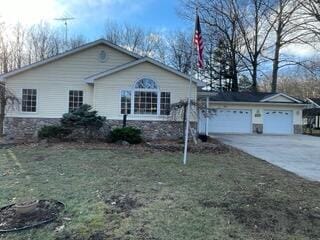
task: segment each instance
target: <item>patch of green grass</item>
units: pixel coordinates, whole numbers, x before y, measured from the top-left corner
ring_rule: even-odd
[[[246,154],[233,150],[223,154],[191,154],[188,165],[181,165],[182,153],[147,152],[140,148],[96,149],[90,149],[65,145],[54,145],[49,147],[16,147],[0,150],[0,206],[25,198],[54,199],[64,202],[66,206],[65,212],[57,222],[35,229],[0,235],[1,240],[15,240],[30,239],[34,240],[51,239],[182,239],[187,240],[206,239],[320,239],[320,184],[305,180]]]

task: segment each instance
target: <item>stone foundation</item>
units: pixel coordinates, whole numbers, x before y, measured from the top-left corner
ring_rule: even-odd
[[[254,132],[252,133],[261,134],[263,133],[263,124],[254,124],[252,125],[253,129],[252,131]]]
[[[51,125],[58,124],[60,120],[61,119],[47,118],[24,118],[6,117],[5,120],[4,124],[4,128],[5,140],[9,141],[22,142],[31,142],[37,140],[37,131],[42,127],[46,125]]]
[[[303,126],[301,125],[294,125],[294,134],[302,134],[303,132]]]
[[[60,119],[56,118],[23,118],[7,117],[5,120],[4,130],[5,136],[6,141],[25,142],[31,142],[37,140],[37,131],[45,125],[51,125],[59,123]],[[183,129],[182,122],[166,121],[149,121],[127,120],[127,126],[132,126],[141,129],[143,137],[146,140],[162,139],[164,140],[179,139],[182,135]],[[107,125],[111,127],[111,129],[117,127],[122,127],[122,120],[107,120]],[[196,122],[191,123],[194,128],[196,127]]]

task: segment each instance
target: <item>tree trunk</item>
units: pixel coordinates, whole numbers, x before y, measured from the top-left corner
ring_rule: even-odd
[[[252,79],[252,90],[253,92],[257,92],[258,88],[257,90],[257,64],[256,59],[253,64],[253,68]]]
[[[2,137],[4,133],[4,127],[5,111],[6,103],[5,90],[5,86],[6,85],[2,84],[0,86],[1,89],[0,90],[1,91],[0,96],[0,137]]]
[[[237,92],[239,91],[238,80],[237,67],[236,58],[236,54],[234,50],[232,54],[231,70],[232,78],[232,82],[231,91],[233,92]]]
[[[274,93],[278,92],[277,91],[277,82],[279,66],[279,62],[280,48],[280,38],[277,38],[275,49],[273,63],[272,74],[272,78],[271,91]]]

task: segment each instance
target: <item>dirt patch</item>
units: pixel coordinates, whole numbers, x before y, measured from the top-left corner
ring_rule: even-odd
[[[316,207],[304,206],[302,202],[277,199],[270,198],[262,192],[246,193],[237,192],[231,194],[221,202],[217,202],[209,200],[202,200],[198,203],[205,208],[221,208],[225,213],[233,215],[235,220],[254,231],[259,233],[268,232],[277,233],[282,232],[288,234],[299,234],[302,230],[304,235],[310,237],[310,239],[320,239],[320,208]]]
[[[37,155],[39,156],[35,156],[33,159],[33,161],[37,161],[37,162],[46,160],[47,158],[48,157],[41,155]]]
[[[107,239],[107,237],[105,233],[101,231],[97,232],[96,232],[91,235],[90,236],[88,239],[89,240],[103,240]]]
[[[45,200],[40,200],[37,205],[35,210],[33,212],[26,214],[19,214],[16,212],[15,205],[11,205],[7,207],[2,208],[0,211],[0,231],[8,231],[18,229],[23,229],[35,226],[38,224],[42,224],[50,221],[56,219],[58,215],[63,208],[63,206],[60,202]]]
[[[223,154],[229,152],[230,148],[229,147],[225,145],[215,141],[211,141],[205,142],[198,141],[197,145],[193,142],[189,143],[188,148],[189,146],[188,151],[192,153],[208,153]],[[150,142],[146,143],[146,146],[152,149],[155,149],[160,151],[175,152],[179,152],[183,151],[184,147],[184,143],[183,142],[175,141],[159,141],[155,142]]]
[[[141,152],[157,152],[161,151],[168,152],[182,152],[184,148],[184,142],[180,140],[156,140],[134,145],[121,145],[113,143],[99,142],[55,142],[51,143],[45,142],[46,143],[41,142],[37,143],[17,145],[21,148],[34,148],[43,147],[57,150],[68,149],[73,149],[102,150],[117,150],[121,149],[126,150],[135,150]],[[197,145],[192,141],[189,142],[189,146],[188,151],[192,153],[209,153],[222,154],[226,153],[230,151],[230,147],[225,145],[221,143],[217,140],[209,137],[207,142],[202,142],[199,138]],[[38,161],[45,160],[45,157],[38,156],[33,160]]]
[[[138,202],[137,198],[132,195],[128,194],[125,194],[121,195],[114,195],[110,197],[105,199],[105,203],[109,204],[112,208],[111,209],[112,213],[125,213],[126,215],[130,215],[130,213],[132,210],[143,206],[142,204]]]

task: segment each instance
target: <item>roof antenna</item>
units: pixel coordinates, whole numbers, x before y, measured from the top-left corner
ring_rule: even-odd
[[[74,20],[76,18],[70,17],[63,17],[59,18],[55,18],[55,20],[64,22],[65,28],[65,43],[69,42],[68,41],[68,21]]]

